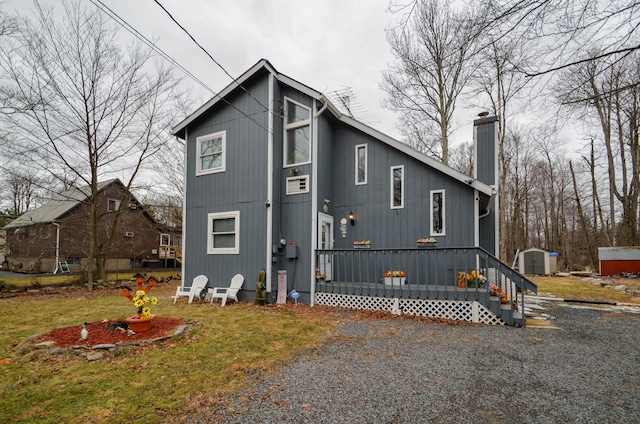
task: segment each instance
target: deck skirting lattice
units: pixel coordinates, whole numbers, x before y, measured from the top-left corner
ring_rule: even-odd
[[[474,322],[474,307],[477,308],[477,322],[492,325],[505,325],[505,322],[484,306],[476,302],[466,301],[444,300],[414,299],[391,298],[342,294],[328,293],[315,293],[315,304],[365,310],[383,310],[391,312],[398,309],[404,314],[435,318],[440,318],[470,322]]]

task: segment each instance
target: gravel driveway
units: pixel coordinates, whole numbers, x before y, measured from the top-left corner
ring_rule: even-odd
[[[220,422],[229,423],[614,423],[640,423],[640,315],[587,308],[575,308],[560,304],[549,304],[549,312],[557,329],[527,327],[523,329],[503,326],[447,325],[405,320],[345,320],[339,336],[322,347],[290,364],[274,377],[263,377],[247,391],[238,394],[217,408],[190,419],[190,423]]]

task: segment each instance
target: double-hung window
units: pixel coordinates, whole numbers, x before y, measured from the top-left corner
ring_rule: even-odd
[[[310,136],[311,118],[311,110],[308,108],[290,99],[285,98],[285,129],[284,152],[284,162],[285,166],[291,166],[311,162],[311,140]]]
[[[355,145],[355,185],[363,185],[367,184],[367,163],[368,159],[367,154],[367,144]]]
[[[239,254],[239,239],[240,211],[233,211],[228,212],[212,213],[208,214],[208,237],[207,254]]]
[[[226,168],[226,131],[201,136],[196,138],[196,149],[197,153],[196,175],[203,175],[220,172],[224,172]]]
[[[430,193],[430,229],[431,227],[430,236],[441,236],[445,235],[445,190],[432,190]]]

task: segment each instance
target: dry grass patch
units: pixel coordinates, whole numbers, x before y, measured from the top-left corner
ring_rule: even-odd
[[[586,281],[582,278],[572,276],[568,277],[529,277],[538,287],[538,295],[546,295],[550,294],[559,298],[583,300],[588,301],[598,301],[640,303],[640,298],[632,296],[631,294],[620,291],[615,291],[612,287],[603,287],[599,285],[594,285],[591,281]],[[627,285],[630,289],[637,290],[640,283],[637,279],[616,279],[608,278],[603,280],[610,282],[613,285]]]
[[[330,311],[310,313],[309,307],[257,307],[250,303],[230,304],[223,308],[217,304],[199,303],[187,304],[186,299],[180,299],[175,306],[170,296],[175,292],[176,283],[158,285],[152,293],[160,299],[152,312],[157,315],[196,320],[197,324],[183,339],[158,343],[119,354],[107,354],[103,360],[92,362],[69,353],[58,355],[22,352],[26,337],[47,332],[55,328],[87,322],[119,318],[133,313],[132,305],[115,290],[103,290],[98,293],[90,293],[85,290],[66,291],[52,295],[25,295],[0,300],[3,329],[0,335],[0,390],[4,407],[0,409],[0,422],[85,423],[149,423],[178,421],[192,410],[214,405],[220,398],[246,385],[249,377],[259,370],[279,369],[280,364],[318,345],[335,328],[336,319],[328,318]]]

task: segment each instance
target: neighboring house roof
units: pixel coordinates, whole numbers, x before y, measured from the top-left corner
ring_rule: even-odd
[[[426,155],[395,139],[367,125],[340,112],[325,95],[279,72],[266,59],[262,59],[218,93],[211,99],[172,129],[172,134],[183,139],[185,138],[186,128],[199,117],[222,100],[229,94],[240,86],[256,73],[264,69],[268,70],[279,81],[294,88],[319,101],[341,122],[375,138],[384,143],[396,149],[455,179],[467,184],[490,197],[495,191],[492,187],[460,172],[431,157]]]
[[[38,224],[50,223],[63,216],[88,198],[90,194],[90,188],[87,186],[81,188],[68,190],[57,195],[53,199],[36,209],[25,213],[5,226],[4,229],[18,228]],[[98,192],[113,184],[117,182],[122,184],[119,179],[113,179],[98,183]]]

